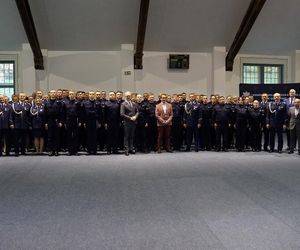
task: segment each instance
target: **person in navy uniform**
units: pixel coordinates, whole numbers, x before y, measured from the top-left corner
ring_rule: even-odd
[[[246,141],[247,137],[248,122],[249,116],[249,112],[248,108],[245,104],[244,106],[244,101],[242,97],[240,97],[238,101],[238,103],[233,109],[234,124],[235,132],[236,146],[236,150],[239,152],[244,152],[245,150]]]
[[[59,127],[59,144],[58,142],[59,147],[59,151],[66,151],[67,147],[67,140],[63,139],[67,137],[67,135],[66,131],[65,126],[61,126],[63,127]],[[56,92],[56,101],[59,106],[62,111],[63,109],[64,104],[67,99],[66,95],[66,91],[61,90],[63,89],[58,89]]]
[[[264,126],[266,117],[265,116],[265,112],[263,108],[260,105],[258,100],[254,100],[253,105],[249,110],[249,123],[252,141],[251,142],[252,147],[252,151],[258,152],[261,151],[261,146],[263,126]]]
[[[171,103],[173,112],[172,124],[171,133],[171,141],[173,149],[173,150],[178,151],[180,151],[182,144],[182,136],[183,116],[183,110],[180,105],[178,96],[179,95],[175,94],[173,96],[173,102]]]
[[[12,103],[12,121],[11,128],[13,129],[14,137],[14,143],[15,155],[18,156],[21,148],[21,154],[25,156],[27,137],[27,130],[29,129],[30,121],[30,104],[25,102],[26,97],[26,93],[19,93],[19,101]]]
[[[101,94],[99,102],[100,104],[100,109],[101,115],[99,132],[98,137],[98,142],[100,151],[104,151],[107,145],[107,131],[105,127],[105,108],[107,100],[106,97],[106,93],[105,91],[101,91]]]
[[[155,151],[157,150],[156,145],[157,147],[157,123],[155,115],[156,102],[154,98],[155,98],[153,93],[149,93],[149,99],[147,103],[148,122],[147,135],[147,147],[149,151]]]
[[[100,125],[99,121],[100,119],[100,103],[96,101],[95,92],[91,90],[88,94],[89,99],[83,102],[82,105],[82,116],[81,114],[83,125],[86,131],[86,136],[87,142],[86,140],[87,151],[89,155],[96,155],[97,153],[97,130]]]
[[[263,122],[262,127],[263,125],[263,134],[264,140],[263,149],[264,151],[268,151],[269,143],[269,136],[270,132],[266,125],[266,119],[264,119]],[[267,93],[263,93],[261,96],[261,100],[260,105],[261,109],[263,109],[265,118],[267,117],[268,109],[269,108],[268,95]]]
[[[111,91],[109,93],[109,99],[106,103],[105,110],[105,126],[107,130],[107,154],[112,154],[110,153],[118,154],[119,133],[120,129],[121,118],[120,117],[120,106],[118,102],[116,100],[116,96],[115,92]]]
[[[70,90],[68,95],[68,99],[64,102],[65,126],[67,134],[68,155],[77,155],[78,151],[78,135],[79,125],[81,125],[80,121],[81,109],[81,103],[75,99],[76,95],[74,91]]]
[[[200,112],[199,104],[195,101],[195,96],[192,92],[189,96],[189,100],[190,101],[185,104],[185,110],[183,118],[183,126],[186,128],[187,132],[187,145],[186,150],[188,153],[191,149],[192,142],[194,138],[195,150],[197,153],[199,149],[199,129],[201,125],[201,122],[202,116]]]
[[[37,154],[43,154],[44,146],[45,126],[45,122],[44,105],[41,98],[37,97],[32,104],[31,108],[30,109],[31,122],[32,132],[34,140],[35,149]]]
[[[286,103],[282,101],[281,102],[281,97],[279,93],[276,93],[272,96],[274,97],[274,101],[270,102],[268,106],[268,111],[266,121],[266,125],[270,130],[270,153],[274,152],[275,142],[275,136],[277,133],[278,141],[278,153],[282,153],[283,143],[283,131],[286,127],[287,118]]]
[[[212,104],[208,102],[208,98],[205,94],[202,98],[202,103],[200,107],[202,115],[201,126],[202,129],[201,130],[203,142],[203,149],[205,149],[208,151],[210,151],[212,146],[211,145],[211,137],[212,117],[212,112],[213,106]]]
[[[5,140],[5,154],[8,156],[10,154],[11,144],[11,135],[10,126],[12,123],[12,108],[8,101],[9,100],[7,96],[4,96],[0,95],[0,154],[2,155],[3,146]]]
[[[63,125],[63,112],[61,102],[58,100],[56,100],[56,90],[51,90],[49,93],[49,100],[45,102],[44,108],[45,120],[45,129],[47,130],[48,138],[47,144],[49,155],[50,156],[58,156],[59,154],[60,129]]]
[[[294,106],[294,102],[296,98],[296,90],[294,89],[290,89],[289,92],[289,97],[288,97],[284,100],[287,106],[287,113],[289,109],[289,108]],[[286,129],[287,146],[287,150],[290,150],[290,133],[289,126],[287,126]]]
[[[146,135],[148,124],[148,123],[147,103],[143,101],[143,96],[140,94],[138,94],[137,97],[137,102],[136,104],[138,109],[139,115],[137,119],[136,129],[135,138],[135,146],[137,150],[137,151],[141,152],[148,153],[148,150],[146,146]]]
[[[125,149],[124,148],[124,123],[122,119],[121,118],[119,126],[119,130],[118,137],[119,135],[118,142],[118,148],[121,150]],[[119,105],[119,112],[121,108],[121,104],[124,102],[123,97],[123,92],[121,91],[117,91],[116,94],[116,100]],[[132,100],[133,102],[135,101],[133,100]]]
[[[86,147],[86,143],[85,128],[84,128],[82,123],[79,124],[78,133],[78,150],[85,151]],[[84,101],[84,92],[82,91],[77,91],[76,94],[76,99],[77,101],[80,105],[80,117],[82,113],[82,104]]]
[[[220,151],[222,146],[222,150],[226,152],[228,151],[228,128],[232,125],[231,122],[231,111],[232,113],[231,107],[225,105],[225,100],[224,96],[220,96],[218,100],[218,104],[215,105],[213,109],[212,115],[212,119],[214,124],[216,139],[216,151]]]

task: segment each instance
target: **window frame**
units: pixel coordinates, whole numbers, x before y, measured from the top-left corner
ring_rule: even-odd
[[[242,64],[242,82],[245,84],[268,84],[270,83],[265,83],[264,68],[267,67],[278,67],[280,70],[280,76],[279,83],[273,83],[276,84],[284,83],[284,64],[260,63],[248,63],[246,62]],[[245,83],[244,78],[244,66],[258,66],[259,68],[259,75],[260,83]]]
[[[0,64],[13,64],[13,85],[7,85],[1,84],[1,81],[0,84],[0,89],[11,88],[13,88],[13,92],[15,95],[16,91],[16,84],[17,86],[16,79],[16,60],[11,59],[9,60],[10,59],[6,60],[2,60],[0,57]],[[11,96],[8,97],[11,98]]]

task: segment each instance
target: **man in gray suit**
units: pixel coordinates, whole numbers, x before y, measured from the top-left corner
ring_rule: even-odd
[[[298,141],[298,153],[300,156],[300,99],[295,99],[294,102],[294,106],[289,108],[288,114],[289,120],[289,125],[291,144],[289,154],[290,154],[294,153],[294,149],[296,145],[296,141]]]
[[[126,99],[121,105],[120,114],[121,116],[124,120],[124,140],[125,154],[127,157],[130,153],[134,154],[135,152],[133,148],[134,136],[135,132],[136,122],[137,119],[139,114],[137,105],[133,102],[131,100],[131,92],[127,91],[126,93],[125,91],[125,99]]]

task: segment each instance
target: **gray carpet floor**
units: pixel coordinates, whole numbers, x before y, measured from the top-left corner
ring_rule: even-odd
[[[117,249],[230,249],[300,249],[300,155],[253,153],[191,152],[187,153],[139,154],[128,157],[122,155],[100,156],[63,156],[50,158],[46,156],[4,157],[0,159],[0,249]]]

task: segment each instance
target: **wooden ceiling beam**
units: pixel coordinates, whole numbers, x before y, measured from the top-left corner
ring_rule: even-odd
[[[35,69],[40,70],[44,70],[44,66],[43,57],[40,47],[36,31],[34,22],[30,8],[28,0],[15,0],[24,28],[30,45],[34,56],[34,61]]]
[[[150,0],[141,0],[139,18],[138,32],[137,36],[136,51],[134,57],[134,68],[137,69],[143,69],[143,53],[144,45],[146,30],[148,14],[149,4]]]
[[[238,31],[226,57],[226,71],[232,71],[233,69],[234,60],[250,31],[262,9],[266,1],[267,0],[252,0],[243,19]]]

